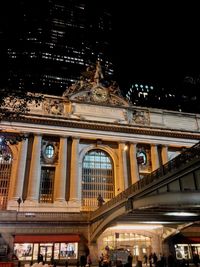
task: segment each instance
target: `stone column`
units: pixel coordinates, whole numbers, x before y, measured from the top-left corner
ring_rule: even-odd
[[[134,143],[130,144],[130,154],[129,152],[130,158],[130,163],[131,179],[131,183],[133,184],[139,180],[139,171],[138,167],[136,154],[137,150],[136,144],[132,144]]]
[[[59,158],[59,162],[56,168],[55,181],[55,198],[54,196],[55,201],[64,202],[65,202],[66,194],[66,180],[67,162],[67,138],[65,137],[61,137],[60,139]]]
[[[20,143],[20,149],[18,157],[18,161],[16,173],[16,177],[14,185],[13,193],[12,198],[12,200],[16,200],[19,198],[23,199],[22,198],[23,190],[25,174],[26,163],[27,155],[28,139],[26,139]]]
[[[151,147],[151,157],[152,167],[152,171],[157,170],[155,169],[159,168],[159,161],[158,150],[157,145],[152,144]]]
[[[70,184],[70,199],[68,200],[75,202],[79,202],[80,200],[80,196],[79,192],[81,187],[81,181],[78,179],[80,178],[79,175],[79,138],[73,138],[72,142],[71,157],[71,165]]]
[[[118,178],[119,184],[119,189],[118,191],[120,192],[124,190],[128,187],[128,182],[127,165],[127,155],[125,145],[125,143],[119,143],[119,174]]]
[[[162,146],[161,154],[162,160],[162,164],[164,164],[168,162],[168,146]]]
[[[35,135],[34,138],[32,152],[30,170],[28,187],[27,200],[27,201],[36,202],[38,201],[39,195],[40,180],[41,170],[40,158],[41,152],[41,143],[42,137],[38,135]]]
[[[94,243],[89,243],[88,246],[90,253],[92,263],[97,266],[98,264],[99,259],[100,255],[98,255],[98,253],[100,250],[99,251],[96,241],[95,243],[93,242]]]

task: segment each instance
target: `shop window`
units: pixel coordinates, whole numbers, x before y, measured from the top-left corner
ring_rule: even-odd
[[[55,168],[53,167],[42,167],[41,173],[40,188],[40,192],[39,199],[40,203],[52,203],[53,201],[53,194],[54,186]]]
[[[32,260],[33,246],[33,244],[31,243],[15,243],[14,246],[14,253],[20,261],[23,260]]]
[[[109,200],[114,197],[114,187],[115,189],[114,180],[113,163],[111,157],[107,153],[102,150],[96,149],[97,150],[92,150],[87,153],[86,154],[83,160],[82,177],[82,205],[83,209],[88,210],[93,210],[97,208],[98,204],[97,198],[100,194],[105,202]]]
[[[192,258],[192,254],[191,247],[189,244],[177,244],[176,246],[175,244],[176,259],[178,260],[187,259],[185,260],[190,259]]]
[[[60,251],[60,243],[55,243],[54,246],[54,259],[59,259]]]
[[[20,261],[33,261],[31,260],[37,261],[38,259],[38,255],[42,253],[43,259],[45,262],[49,262],[53,259],[52,258],[55,260],[61,260],[74,259],[78,259],[78,244],[77,242],[74,242],[70,243],[15,243],[14,246],[14,252],[17,257]]]
[[[78,244],[76,243],[61,243],[60,246],[60,259],[77,259],[78,248]]]

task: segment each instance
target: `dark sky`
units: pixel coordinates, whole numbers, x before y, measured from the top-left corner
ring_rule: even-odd
[[[104,0],[109,6],[114,15],[113,52],[115,56],[116,79],[123,91],[127,90],[132,82],[136,82],[147,83],[155,86],[181,90],[183,83],[185,77],[191,77],[190,82],[197,83],[196,89],[198,92],[200,85],[198,78],[200,74],[200,21],[199,8],[194,1],[189,1],[177,3],[174,1],[133,1],[127,0],[123,1],[111,0]],[[3,24],[7,18],[0,12]],[[15,8],[11,8],[10,16],[15,13]],[[7,2],[12,4],[12,0]]]
[[[168,1],[158,1],[163,4],[154,3],[154,5],[146,3],[143,1],[135,1],[141,4],[134,4],[133,1],[124,1],[123,6],[121,2],[112,7],[114,11],[115,15],[114,31],[115,35],[114,49],[116,57],[116,66],[118,70],[118,82],[125,86],[130,82],[145,82],[163,87],[171,88],[175,87],[181,89],[184,78],[188,76],[192,77],[195,83],[200,73],[200,19],[199,10],[193,1],[175,5],[173,0],[173,5]]]

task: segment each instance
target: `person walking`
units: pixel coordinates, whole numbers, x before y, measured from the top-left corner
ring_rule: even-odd
[[[146,254],[143,256],[144,260],[144,265],[147,266],[147,260],[148,258]]]
[[[85,255],[81,255],[80,258],[80,265],[81,267],[85,267],[87,262],[86,256]]]
[[[132,253],[130,252],[127,259],[128,263],[128,267],[132,267],[133,257]]]
[[[90,255],[88,255],[87,258],[87,266],[90,267],[92,263],[92,261]]]
[[[42,262],[43,264],[43,255],[40,253],[39,252],[38,259],[38,263]]]

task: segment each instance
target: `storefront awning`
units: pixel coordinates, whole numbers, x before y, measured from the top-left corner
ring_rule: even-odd
[[[191,243],[200,243],[200,237],[196,236],[197,237],[187,237],[187,238],[190,242]]]
[[[80,236],[75,234],[71,234],[73,235],[15,235],[14,240],[15,243],[38,243],[59,242],[65,242],[63,243],[70,242],[79,242],[80,240]]]

